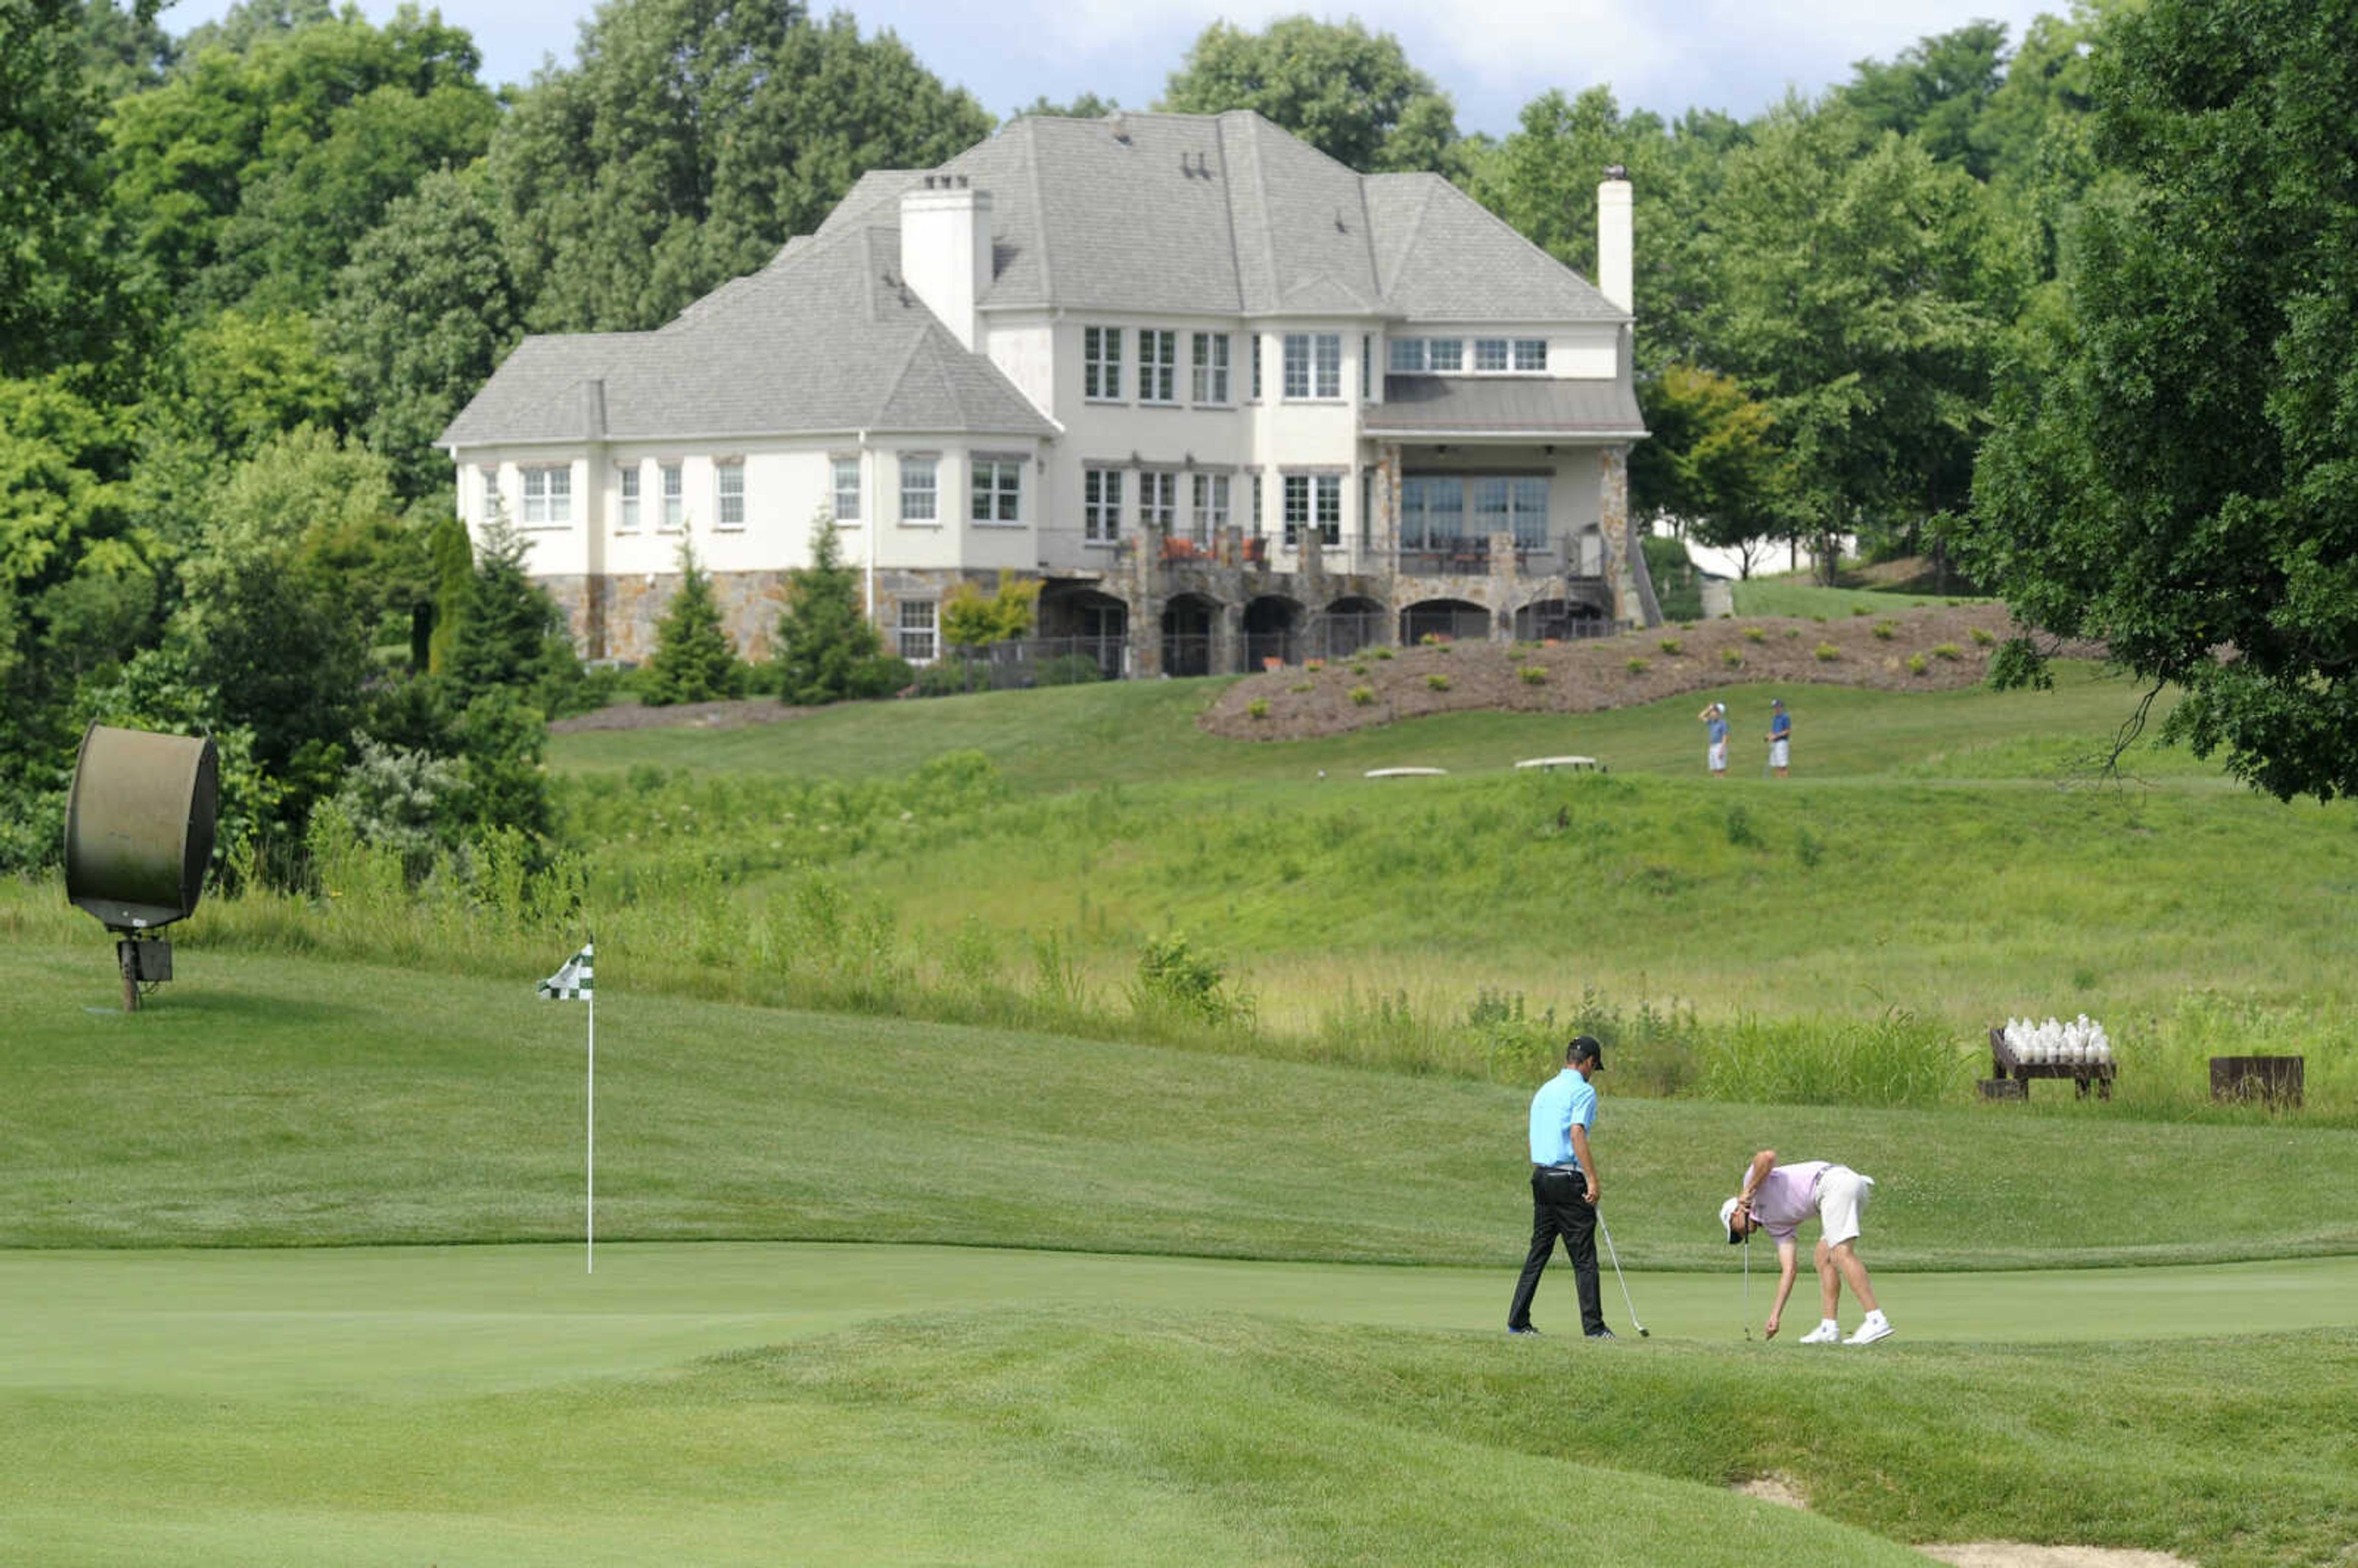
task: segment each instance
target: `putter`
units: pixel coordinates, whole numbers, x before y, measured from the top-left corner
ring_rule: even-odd
[[[1650,1337],[1650,1331],[1642,1325],[1635,1316],[1634,1308],[1609,1231],[1600,1213],[1598,1217],[1599,1229],[1603,1236],[1618,1281],[1623,1292],[1631,1325],[1641,1337]]]
[[[1747,1341],[1750,1341],[1751,1298],[1749,1289],[1749,1241],[1747,1233],[1744,1241],[1745,1300],[1743,1327],[1744,1336]]]

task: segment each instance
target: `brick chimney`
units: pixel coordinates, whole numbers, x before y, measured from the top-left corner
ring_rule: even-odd
[[[1597,287],[1604,297],[1622,310],[1634,312],[1632,188],[1621,165],[1609,166],[1597,192]]]
[[[991,203],[989,192],[972,189],[964,175],[926,175],[921,186],[903,193],[901,204],[901,254],[903,276],[918,297],[970,351],[978,350],[982,339],[979,307],[992,279]]]

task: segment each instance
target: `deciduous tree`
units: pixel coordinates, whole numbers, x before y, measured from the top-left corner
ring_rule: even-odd
[[[1971,571],[2042,633],[2104,639],[2114,659],[2148,681],[2183,688],[2162,730],[2278,798],[2358,792],[2358,377],[2350,370],[2358,331],[2358,73],[2350,70],[2358,14],[2348,3],[2156,1],[2111,23],[2095,65],[2099,150],[2134,182],[2089,202],[2067,234],[2068,308],[2040,326],[2020,373],[2010,378],[1958,544]],[[2009,681],[2040,677],[2039,649],[2014,643],[1999,669]]]
[[[813,230],[862,172],[873,168],[931,167],[988,135],[991,120],[965,92],[946,88],[888,31],[865,39],[848,13],[814,23],[799,0],[609,0],[583,28],[575,63],[544,70],[503,126],[492,156],[508,255],[536,331],[652,329],[721,281],[762,266],[789,235]]]
[[[1206,114],[1252,109],[1343,163],[1360,170],[1454,170],[1459,140],[1451,103],[1427,74],[1412,65],[1397,38],[1389,33],[1369,33],[1356,18],[1338,24],[1296,16],[1277,19],[1258,34],[1223,20],[1207,27],[1194,43],[1183,66],[1169,77],[1160,108],[1170,112]]]

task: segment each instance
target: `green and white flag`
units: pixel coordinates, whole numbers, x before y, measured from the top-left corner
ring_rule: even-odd
[[[592,957],[594,943],[586,943],[579,952],[567,961],[556,974],[539,983],[538,991],[541,997],[553,1000],[574,1000],[590,997],[593,991]]]

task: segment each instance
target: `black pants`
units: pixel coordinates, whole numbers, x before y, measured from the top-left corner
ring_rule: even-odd
[[[1531,1303],[1560,1236],[1574,1267],[1584,1332],[1592,1336],[1605,1330],[1595,1238],[1595,1209],[1585,1198],[1586,1182],[1582,1174],[1536,1168],[1531,1178],[1533,1214],[1531,1240],[1509,1310],[1509,1328],[1529,1328]]]

